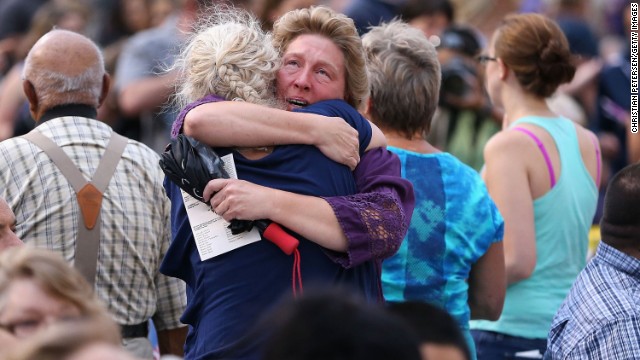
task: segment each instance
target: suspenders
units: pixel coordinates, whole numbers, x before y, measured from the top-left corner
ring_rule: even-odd
[[[98,167],[91,180],[87,181],[63,150],[54,142],[39,131],[35,129],[21,137],[42,149],[58,168],[75,191],[80,210],[78,217],[78,234],[76,240],[74,265],[88,281],[90,285],[94,288],[100,239],[101,220],[100,212],[103,195],[113,175],[128,142],[127,138],[113,132]]]

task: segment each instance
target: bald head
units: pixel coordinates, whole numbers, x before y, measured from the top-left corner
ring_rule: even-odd
[[[32,48],[26,59],[23,73],[25,92],[30,102],[32,114],[37,121],[43,112],[57,106],[69,104],[78,104],[89,105],[97,108],[101,103],[109,84],[105,74],[103,57],[98,47],[88,38],[80,34],[65,30],[53,30],[40,38]]]

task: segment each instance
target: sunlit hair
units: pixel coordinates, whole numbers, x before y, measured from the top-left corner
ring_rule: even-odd
[[[530,13],[526,14],[509,15],[505,18],[495,32],[493,41],[495,50],[495,56],[501,59],[514,73],[521,86],[527,91],[539,97],[546,98],[553,94],[560,84],[571,81],[575,72],[575,68],[567,39],[562,31],[554,21],[542,15]]]
[[[246,11],[220,5],[209,9],[209,16],[199,21],[190,39],[173,67],[181,72],[182,79],[179,83],[174,101],[178,108],[183,108],[190,103],[210,94],[215,94],[230,100],[238,98],[248,102],[266,105],[275,105],[274,81],[276,72],[279,66],[279,54],[273,46],[270,34],[263,31],[258,20]]]
[[[324,6],[314,6],[309,8],[293,10],[285,14],[274,23],[273,35],[276,48],[280,50],[281,54],[285,53],[289,45],[297,36],[307,34],[321,35],[331,40],[343,53],[345,60],[345,100],[357,109],[368,94],[369,88],[362,43],[355,26],[353,20]]]
[[[6,304],[7,291],[12,282],[18,280],[31,280],[36,284],[46,293],[53,297],[70,303],[79,309],[81,316],[91,318],[97,318],[108,317],[105,307],[96,297],[93,290],[81,274],[67,263],[60,255],[48,250],[26,246],[6,249],[0,256],[0,311],[3,311]]]
[[[113,320],[105,318],[83,318],[75,320],[54,323],[31,337],[22,341],[20,345],[11,350],[4,360],[53,360],[68,359],[82,350],[92,345],[105,345],[124,350],[122,346],[119,327]]]
[[[374,27],[363,37],[363,44],[367,58],[367,65],[371,90],[370,97],[372,104],[371,113],[372,119],[380,128],[396,130],[410,138],[417,133],[428,133],[438,102],[441,79],[440,66],[435,48],[427,39],[421,31],[397,19],[389,23]]]
[[[83,41],[83,50],[91,51],[95,60],[88,64],[82,64],[85,68],[78,75],[72,75],[68,72],[78,71],[69,67],[63,72],[50,69],[45,64],[51,64],[61,59],[34,59],[34,50],[41,45],[42,38],[37,42],[27,56],[23,70],[23,78],[30,81],[36,90],[38,101],[44,108],[50,108],[61,105],[70,104],[80,104],[98,107],[102,89],[103,77],[105,73],[104,59],[100,50],[95,43],[88,38],[80,34],[65,30],[54,30],[44,36],[50,35],[55,32],[73,34]],[[59,46],[59,53],[69,48],[69,44],[53,44],[49,41],[46,45],[50,47]]]

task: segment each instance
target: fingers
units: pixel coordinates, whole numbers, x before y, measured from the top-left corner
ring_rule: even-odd
[[[223,219],[227,221],[231,221],[234,217],[233,216],[229,210],[229,202],[225,199],[222,201],[216,206],[214,207],[212,204],[212,210],[217,214],[223,217]]]
[[[228,179],[215,179],[210,181],[209,182],[204,189],[203,196],[205,202],[209,202],[213,194],[217,193],[218,192],[224,188],[227,184],[228,183]]]
[[[356,153],[356,155],[347,159],[347,163],[346,164],[350,169],[352,171],[355,169],[358,164],[360,160],[360,157],[358,153]]]

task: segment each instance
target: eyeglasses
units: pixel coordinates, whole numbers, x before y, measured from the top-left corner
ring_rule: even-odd
[[[486,55],[480,55],[476,57],[476,59],[480,64],[485,65],[490,61],[497,61],[497,58]]]

